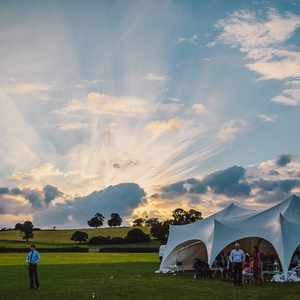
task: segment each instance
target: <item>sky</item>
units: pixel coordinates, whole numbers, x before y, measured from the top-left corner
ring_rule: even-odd
[[[0,7],[0,226],[11,226],[19,221],[32,220],[37,226],[86,226],[86,219],[99,211],[107,216],[118,211],[127,223],[137,216],[167,218],[175,207],[200,209],[205,216],[233,202],[256,209],[268,207],[300,191],[300,140],[298,136],[300,124],[300,2],[295,0],[267,1],[175,1],[41,1],[3,1]]]

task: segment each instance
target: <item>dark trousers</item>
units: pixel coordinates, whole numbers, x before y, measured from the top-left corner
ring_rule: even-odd
[[[30,288],[39,288],[39,283],[37,271],[37,264],[29,264],[29,276],[30,284]]]
[[[240,263],[236,262],[232,264],[232,270],[233,274],[232,274],[234,285],[242,285],[242,263]]]

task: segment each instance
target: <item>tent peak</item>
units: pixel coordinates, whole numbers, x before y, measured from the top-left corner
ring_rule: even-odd
[[[300,197],[299,197],[295,194],[294,194],[289,197],[289,198],[291,202],[296,201],[300,201]]]
[[[232,202],[222,210],[211,217],[224,220],[226,219],[229,220],[233,218],[235,219],[238,218],[244,217],[251,214],[255,213],[256,212],[252,210],[238,205],[236,203]]]
[[[288,203],[287,207],[286,208],[283,212],[283,216],[288,219],[288,220],[299,224],[300,208],[300,197],[296,196],[297,195],[293,195],[287,199]]]

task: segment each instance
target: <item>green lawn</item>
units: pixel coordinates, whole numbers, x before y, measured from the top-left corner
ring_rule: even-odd
[[[68,230],[50,230],[34,231],[34,238],[29,242],[34,242],[39,248],[48,247],[46,248],[55,247],[69,247],[74,245],[78,246],[78,244],[70,240],[71,235],[77,229],[70,229]],[[12,230],[14,231],[0,231],[0,247],[4,247],[21,248],[28,247],[28,243],[25,242],[22,238],[23,234],[18,231]],[[126,236],[128,231],[132,229],[132,227],[122,227],[118,228],[111,228],[89,229],[78,229],[81,231],[87,232],[90,238],[95,236],[99,236],[124,237]],[[156,241],[151,241],[150,243],[146,243],[140,244],[138,246],[158,247],[159,243]],[[146,228],[141,228],[147,233],[149,233],[149,227],[144,227]],[[138,245],[121,245],[124,247],[127,246],[137,246]],[[80,246],[85,247],[85,244]]]
[[[0,254],[0,300],[79,300],[92,299],[92,293],[95,292],[98,300],[125,299],[133,300],[137,299],[150,300],[156,299],[160,300],[181,300],[206,299],[211,300],[220,299],[277,300],[293,300],[300,299],[300,285],[292,284],[266,284],[261,287],[248,287],[234,288],[231,283],[212,280],[208,281],[193,280],[191,274],[180,276],[153,274],[158,267],[158,258],[156,254],[127,254],[81,253],[66,254],[58,253],[54,254],[43,254],[40,269],[41,290],[29,290],[27,286],[27,270],[24,264],[24,254]]]

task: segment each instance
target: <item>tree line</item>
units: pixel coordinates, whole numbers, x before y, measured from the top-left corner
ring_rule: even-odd
[[[135,227],[144,227],[146,226],[150,228],[150,234],[164,244],[167,241],[169,232],[169,225],[180,225],[189,224],[203,219],[201,212],[194,209],[186,210],[178,208],[173,211],[170,219],[162,220],[158,218],[138,218],[132,221],[132,225]],[[17,223],[15,226],[15,230],[20,230],[23,234],[23,239],[27,241],[33,238],[33,231],[40,229],[34,227],[31,221],[26,221],[23,223]],[[104,226],[105,219],[104,215],[98,212],[87,221],[87,223],[90,227],[97,228]],[[112,227],[121,226],[123,220],[118,213],[112,213],[107,221],[107,226]],[[132,241],[136,239],[132,236],[137,236],[136,240],[143,241],[147,241],[151,239],[143,235],[145,233],[135,230],[127,237],[122,241]],[[77,231],[71,235],[71,240],[81,242],[85,242],[88,240],[88,236],[85,232]],[[95,237],[92,243],[117,243],[117,239],[121,243],[121,238],[100,237]],[[53,230],[57,229],[54,225]]]
[[[133,221],[133,226],[137,226],[140,227],[145,226],[149,226],[151,235],[162,243],[166,243],[168,238],[169,230],[169,225],[180,225],[189,224],[203,219],[201,212],[194,209],[186,210],[180,208],[176,208],[172,213],[172,218],[165,220],[160,220],[157,218],[138,218]]]

